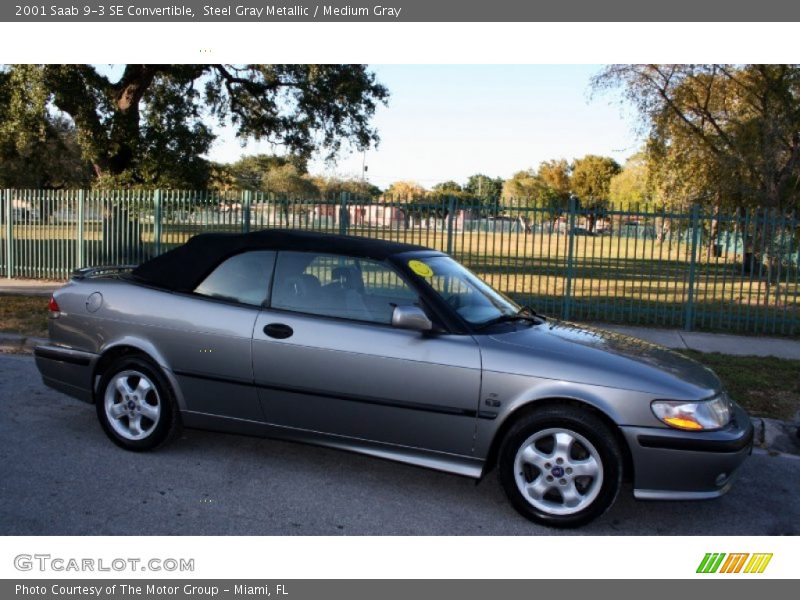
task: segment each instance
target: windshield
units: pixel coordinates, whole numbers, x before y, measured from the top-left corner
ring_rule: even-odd
[[[506,316],[510,317],[518,314],[521,308],[510,299],[492,288],[463,266],[448,256],[436,256],[412,259],[408,261],[409,268],[419,276],[465,320],[474,325],[479,325],[493,321]]]

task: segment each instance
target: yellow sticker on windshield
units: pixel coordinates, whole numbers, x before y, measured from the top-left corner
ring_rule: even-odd
[[[418,275],[422,277],[432,277],[434,273],[430,266],[418,260],[408,260],[408,266]]]

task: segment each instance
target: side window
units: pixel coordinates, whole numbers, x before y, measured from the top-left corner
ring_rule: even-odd
[[[222,263],[195,289],[195,293],[215,298],[234,301],[255,306],[261,306],[266,299],[275,260],[275,251],[251,251],[239,254],[227,259]]]
[[[395,306],[414,304],[418,302],[417,294],[387,265],[373,260],[323,254],[292,252],[279,252],[277,261],[271,301],[271,306],[275,308],[334,317],[389,324]]]

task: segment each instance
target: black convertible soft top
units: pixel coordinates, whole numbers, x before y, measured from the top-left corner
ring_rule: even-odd
[[[141,264],[131,272],[131,276],[142,283],[172,290],[186,292],[194,290],[216,266],[229,257],[247,250],[285,250],[327,253],[382,260],[400,252],[430,250],[422,246],[353,236],[336,235],[305,231],[277,229],[268,229],[244,234],[222,233],[207,233],[196,235],[180,246]]]

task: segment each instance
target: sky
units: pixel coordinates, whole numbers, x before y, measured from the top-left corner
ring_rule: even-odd
[[[568,160],[590,154],[609,155],[622,163],[642,145],[635,131],[635,114],[623,107],[614,95],[591,95],[590,78],[601,70],[601,65],[370,65],[378,80],[388,88],[390,95],[388,106],[378,108],[373,121],[381,139],[378,149],[342,155],[334,165],[317,158],[309,164],[310,173],[361,177],[362,162],[368,166],[367,179],[382,189],[399,180],[412,180],[427,188],[448,179],[464,184],[470,175],[480,173],[493,177],[508,178],[518,171],[535,167],[544,160],[564,158]],[[268,143],[250,142],[243,147],[232,129],[216,126],[217,138],[207,158],[219,162],[233,162],[245,155],[281,152]],[[114,79],[121,75],[121,66],[97,65],[98,70]]]
[[[602,68],[596,65],[370,65],[380,82],[389,88],[390,96],[388,107],[380,107],[373,118],[381,139],[378,149],[342,157],[332,166],[321,160],[312,161],[308,168],[312,173],[360,176],[362,161],[368,165],[367,178],[383,189],[396,180],[413,180],[427,188],[449,179],[463,184],[470,175],[480,172],[490,176],[508,178],[515,172],[537,166],[541,161],[557,158],[573,159],[590,153],[612,156],[621,163],[639,148],[641,141],[634,131],[635,116],[620,106],[618,99],[607,94],[591,97],[590,78]],[[223,162],[235,161],[244,154],[271,153],[275,149],[267,143],[250,143],[244,149],[231,131],[220,130],[218,139],[209,155],[212,160]]]

